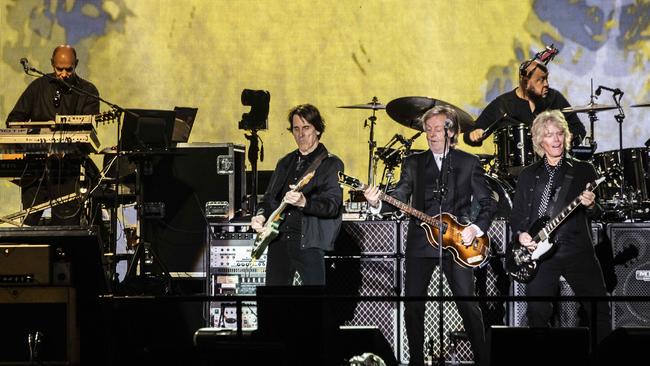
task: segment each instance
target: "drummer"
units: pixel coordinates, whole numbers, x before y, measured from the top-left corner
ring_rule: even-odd
[[[565,97],[558,91],[549,87],[548,76],[549,72],[545,64],[533,58],[522,63],[519,68],[519,86],[513,90],[499,96],[486,107],[476,121],[472,129],[464,133],[463,141],[471,146],[482,146],[482,141],[499,128],[514,124],[524,124],[529,127],[536,116],[542,112],[548,110],[560,109],[571,106]],[[586,133],[585,128],[576,113],[568,113],[564,115],[568,123],[569,129],[572,134],[572,146],[580,145]]]

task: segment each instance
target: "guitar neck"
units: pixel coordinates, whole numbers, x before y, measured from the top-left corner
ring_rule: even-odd
[[[406,214],[407,214],[435,227],[439,227],[439,222],[432,217],[398,200],[391,196],[384,193],[385,192],[380,192],[379,198],[384,201],[394,206]],[[367,188],[367,185],[364,185],[363,189]]]
[[[284,210],[286,208],[287,204],[286,202],[282,201],[280,205],[272,212],[268,219],[267,224],[271,224],[272,222],[277,221],[280,216]]]
[[[538,242],[548,239],[549,236],[581,203],[580,194],[554,218],[548,222],[544,228],[533,238],[533,241]],[[592,192],[598,184],[598,182],[592,182],[587,190]]]

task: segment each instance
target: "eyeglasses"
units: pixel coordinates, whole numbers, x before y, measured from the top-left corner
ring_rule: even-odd
[[[53,97],[53,104],[55,108],[58,108],[60,106],[61,100],[61,90],[57,88]]]

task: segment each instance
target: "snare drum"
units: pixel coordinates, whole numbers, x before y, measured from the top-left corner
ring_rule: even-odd
[[[494,142],[496,147],[497,171],[501,174],[516,176],[526,166],[537,160],[536,154],[534,152],[530,128],[524,124],[505,126],[494,133]]]
[[[650,167],[649,150],[645,148],[626,148],[621,151],[622,159],[622,164],[617,150],[608,151],[594,154],[594,165],[600,173],[617,169],[623,169],[623,176],[624,192],[628,199],[637,202],[646,202],[650,200]],[[619,194],[620,190],[620,181],[610,179],[599,186],[596,191],[601,201],[605,202],[614,201]]]

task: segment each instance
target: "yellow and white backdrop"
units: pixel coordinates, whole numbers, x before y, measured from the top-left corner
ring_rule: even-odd
[[[629,108],[630,104],[649,102],[650,1],[607,0],[458,0],[454,1],[432,0],[180,0],[0,0],[0,118],[4,121],[15,102],[32,78],[24,74],[18,60],[26,56],[34,67],[50,71],[49,60],[53,47],[64,42],[76,46],[80,63],[77,73],[96,84],[103,98],[126,108],[171,109],[175,106],[193,106],[200,110],[189,142],[229,142],[248,144],[237,123],[248,109],[240,104],[241,89],[264,89],[272,93],[268,130],[261,132],[266,156],[259,169],[273,169],[276,160],[295,146],[285,120],[288,109],[299,103],[311,103],[320,108],[328,124],[322,141],[346,163],[346,172],[363,178],[367,175],[369,130],[363,126],[370,111],[336,108],[342,105],[368,103],[375,95],[382,104],[403,96],[428,96],[454,104],[476,117],[491,99],[516,86],[517,64],[552,42],[561,52],[550,66],[550,85],[564,93],[574,106],[589,103],[590,83],[621,88],[625,93],[624,147],[639,147],[650,137],[650,108]],[[615,149],[619,146],[614,112],[602,112],[595,128],[599,151]],[[378,110],[376,130],[377,146],[383,146],[396,132],[410,137],[414,132],[400,125]],[[0,181],[0,211],[15,211],[19,204],[16,186]],[[98,127],[103,147],[115,144],[115,124]],[[482,148],[459,147],[475,153],[492,153],[495,149],[489,140]],[[427,148],[423,137],[418,139],[413,148]],[[598,103],[610,103],[609,97],[603,94]]]

